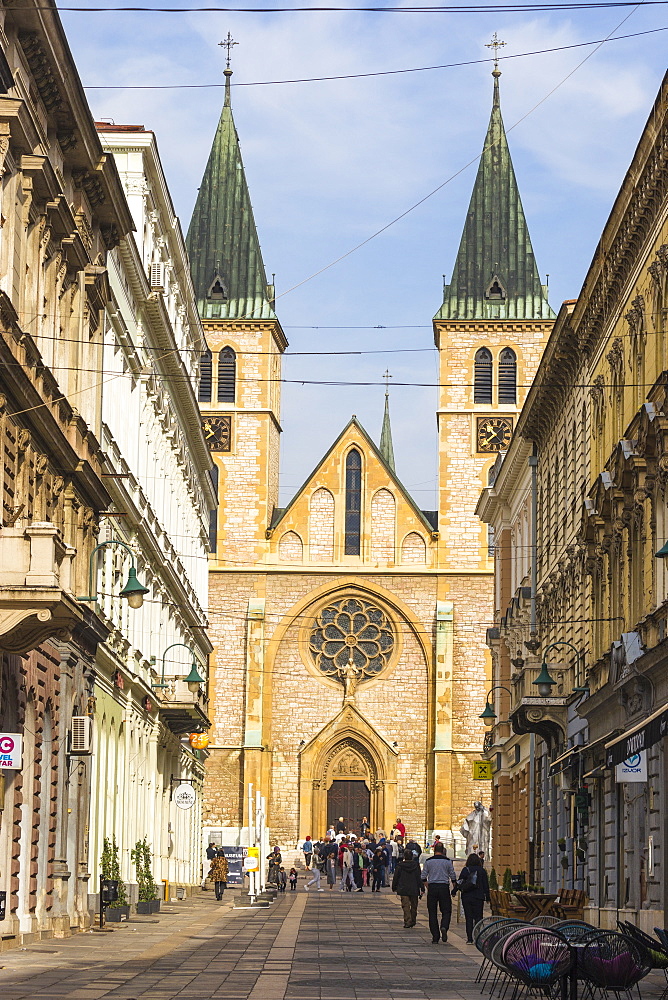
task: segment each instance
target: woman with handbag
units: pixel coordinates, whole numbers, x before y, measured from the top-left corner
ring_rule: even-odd
[[[488,876],[478,855],[474,853],[467,858],[466,866],[462,870],[455,889],[453,889],[453,896],[459,890],[462,895],[462,905],[464,910],[466,925],[467,944],[473,944],[472,934],[475,924],[482,919],[484,903],[490,901]]]

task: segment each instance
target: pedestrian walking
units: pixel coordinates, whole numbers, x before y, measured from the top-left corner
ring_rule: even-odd
[[[336,880],[336,864],[338,856],[338,846],[335,840],[331,839],[328,834],[325,839],[320,851],[320,857],[324,863],[324,868],[326,872],[327,882],[330,890],[332,890]]]
[[[311,878],[304,886],[305,891],[309,890],[310,886],[315,885],[317,891],[322,892],[325,890],[321,887],[321,880],[322,868],[326,863],[326,859],[319,857],[315,857],[311,872]]]
[[[217,900],[221,900],[227,885],[228,877],[228,863],[223,850],[219,848],[216,853],[216,856],[212,859],[209,873],[209,877],[214,881],[215,894]]]
[[[446,942],[452,914],[452,889],[458,885],[454,866],[451,860],[447,858],[444,847],[440,841],[434,844],[434,852],[432,856],[426,859],[422,869],[422,879],[427,885],[427,908],[433,944],[438,944],[440,940]]]
[[[310,836],[307,836],[302,846],[302,850],[304,855],[305,867],[310,870],[311,865],[313,850],[313,844]]]
[[[393,876],[397,864],[399,859],[399,843],[395,840],[391,840],[389,845],[390,851],[390,872]]]
[[[211,841],[205,851],[206,858],[209,863],[216,857],[217,850],[216,845]],[[202,888],[204,891],[208,891],[208,887],[207,882],[209,875],[203,873]]]
[[[373,855],[371,862],[371,866],[373,875],[372,888],[371,892],[380,892],[382,882],[382,878],[384,863],[382,848],[377,847]]]
[[[296,868],[292,867],[289,873],[289,879],[290,887],[291,891],[295,891],[297,886],[298,874]]]
[[[482,919],[484,903],[490,901],[489,885],[487,873],[478,855],[474,853],[467,858],[466,866],[462,870],[456,887],[453,891],[453,896],[457,890],[461,891],[462,905],[464,910],[466,925],[467,944],[473,944],[472,934],[475,924]]]
[[[287,883],[287,876],[285,870],[282,865],[279,870],[277,879],[278,889],[279,892],[285,892]]]
[[[363,892],[364,878],[364,872],[368,865],[368,859],[362,846],[357,846],[353,854],[353,875],[357,892]]]
[[[422,853],[422,848],[416,840],[410,839],[405,845],[404,850],[404,854],[412,852],[416,859],[419,860]]]
[[[417,916],[418,902],[424,892],[423,887],[421,871],[419,863],[414,857],[410,856],[399,863],[395,872],[392,883],[392,890],[400,896],[404,919],[404,928],[415,927]]]
[[[278,884],[278,875],[282,861],[282,857],[280,852],[280,848],[276,845],[267,857],[269,864],[267,878],[268,883]]]
[[[354,882],[353,875],[353,855],[347,843],[342,844],[343,849],[340,855],[340,861],[342,873],[341,880],[340,891],[352,891]]]
[[[399,817],[397,819],[394,826],[394,830],[398,831],[403,840],[406,835],[406,828]]]

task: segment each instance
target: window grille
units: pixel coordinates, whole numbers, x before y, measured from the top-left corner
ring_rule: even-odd
[[[236,355],[233,349],[229,346],[222,349],[219,354],[218,371],[218,394],[217,398],[218,402],[224,402],[235,403],[236,363]]]
[[[150,264],[149,275],[149,282],[152,289],[164,289],[165,283],[165,263],[160,262]]]
[[[344,554],[349,555],[360,555],[361,503],[361,475],[362,471],[361,454],[354,448],[348,454],[346,460],[346,474],[345,489],[346,495],[345,518],[345,535]]]
[[[483,347],[476,352],[474,366],[474,403],[478,403],[491,405],[492,401],[492,354],[488,349]]]
[[[487,525],[487,550],[489,558],[494,558],[495,552],[495,528],[491,525]]]
[[[517,369],[516,356],[513,350],[509,348],[505,348],[500,352],[499,362],[498,402],[514,404],[517,402]]]
[[[200,402],[211,402],[212,396],[212,355],[210,350],[208,350],[200,356],[200,377],[198,398]]]

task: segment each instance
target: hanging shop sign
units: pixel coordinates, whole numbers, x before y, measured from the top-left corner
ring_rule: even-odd
[[[621,763],[617,764],[615,770],[615,778],[616,782],[647,782],[647,756],[646,751],[641,751],[631,756]]]
[[[22,767],[22,735],[14,733],[0,733],[0,768],[20,770]]]
[[[491,761],[483,760],[473,761],[473,780],[493,780],[493,767]]]
[[[668,705],[664,705],[643,721],[605,745],[606,753],[606,766],[611,767],[623,763],[635,755],[646,751],[664,738],[668,733]]]
[[[209,745],[210,739],[207,733],[193,733],[189,735],[189,742],[194,749],[206,749]]]
[[[192,808],[196,802],[197,796],[195,791],[191,784],[183,783],[176,787],[172,796],[173,800],[178,808],[185,810]]]

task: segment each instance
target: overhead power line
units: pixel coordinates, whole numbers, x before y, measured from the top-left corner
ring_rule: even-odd
[[[414,6],[381,6],[371,7],[337,6],[285,7],[271,8],[237,8],[226,6],[205,7],[91,6],[78,7],[56,6],[57,11],[77,13],[163,13],[167,14],[218,13],[276,14],[285,13],[379,13],[414,14],[424,13],[453,14],[527,13],[590,10],[665,5],[668,0],[640,0],[639,4],[630,0],[617,0],[617,2],[589,3],[546,3],[530,4],[514,3],[505,5],[491,4],[476,6],[467,5],[459,6],[432,5]],[[53,6],[12,5],[12,9],[53,10]]]
[[[484,64],[494,62],[494,58],[482,58],[445,64],[361,73],[345,74],[317,77],[231,83],[231,87],[253,87],[334,81],[433,71]],[[499,60],[514,59],[550,54],[599,44],[609,41],[618,41],[666,31],[668,26],[613,37],[611,39],[595,39],[584,42],[518,53],[505,56],[499,56]],[[212,83],[210,84],[148,84],[86,85],[84,90],[162,90],[185,89],[211,89],[224,88],[226,83]]]

